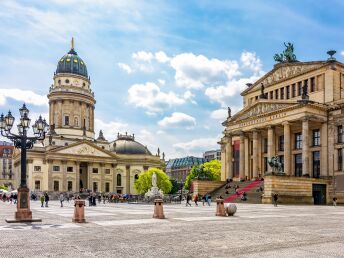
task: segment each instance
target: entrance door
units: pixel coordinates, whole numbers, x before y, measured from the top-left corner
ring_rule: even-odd
[[[88,187],[88,164],[83,162],[84,163],[80,163],[80,172],[79,170],[80,176],[80,188],[87,189]]]
[[[326,185],[324,184],[313,184],[312,187],[314,203],[314,205],[325,205],[326,203]]]

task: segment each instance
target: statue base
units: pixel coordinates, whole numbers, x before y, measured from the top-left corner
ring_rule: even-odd
[[[32,212],[30,209],[30,193],[29,188],[25,187],[22,187],[18,188],[17,206],[17,210],[15,213],[15,219],[8,219],[4,220],[8,223],[12,223],[37,222],[42,222],[42,219],[33,219],[32,216]]]

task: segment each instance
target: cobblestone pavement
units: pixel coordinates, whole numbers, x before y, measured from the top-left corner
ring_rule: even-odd
[[[152,219],[153,205],[125,204],[101,204],[96,207],[86,207],[86,214],[87,224],[75,224],[71,222],[73,211],[73,203],[66,203],[64,208],[59,207],[59,202],[55,201],[50,202],[49,208],[41,208],[38,201],[31,203],[34,218],[43,218],[43,223],[23,224],[7,224],[4,218],[13,218],[16,205],[0,202],[0,257],[156,257],[251,257],[344,257],[344,207],[320,206],[284,206],[274,207],[270,205],[238,204],[238,211],[234,217],[215,217],[215,203],[211,206],[185,207],[186,204],[164,205],[166,220]]]

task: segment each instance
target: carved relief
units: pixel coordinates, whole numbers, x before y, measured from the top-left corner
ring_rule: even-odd
[[[291,106],[293,104],[285,104],[267,103],[261,103],[253,107],[245,112],[235,120],[242,120],[250,117],[254,117],[258,115],[269,113],[274,111],[286,108]]]
[[[86,144],[82,144],[82,145],[71,147],[57,152],[59,153],[68,154],[81,155],[98,156],[105,157],[109,157],[109,155],[91,146]]]

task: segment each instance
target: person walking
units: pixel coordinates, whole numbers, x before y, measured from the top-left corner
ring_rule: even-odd
[[[49,197],[47,193],[47,191],[44,196],[45,200],[45,207],[48,207]]]
[[[278,194],[276,192],[273,196],[274,206],[277,207],[278,198]]]
[[[211,206],[211,197],[208,193],[206,199],[208,206]]]
[[[189,206],[187,205],[191,206],[190,202],[191,198],[190,194],[187,194],[186,202],[186,206]]]
[[[337,197],[334,196],[333,199],[333,206],[336,207],[337,205]]]
[[[206,201],[205,195],[203,195],[201,199],[202,199],[202,203],[204,207],[205,204],[205,200]]]
[[[61,193],[59,198],[61,205],[62,208],[63,206],[64,197],[63,193]]]
[[[198,206],[198,195],[197,193],[194,197],[194,201],[196,206]]]
[[[44,203],[45,199],[44,195],[41,195],[40,197],[41,207],[44,207]]]

